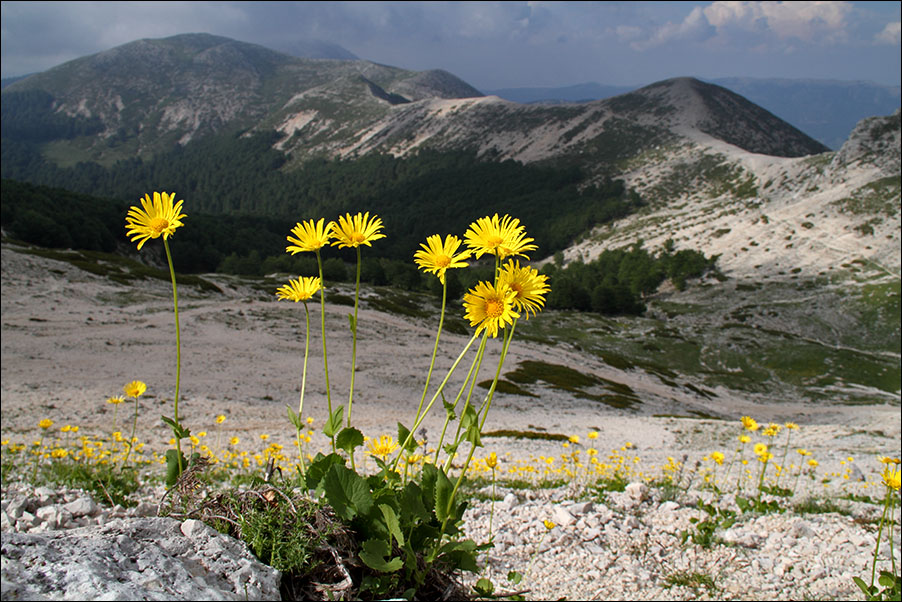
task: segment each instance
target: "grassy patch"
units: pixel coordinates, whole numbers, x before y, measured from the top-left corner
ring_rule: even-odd
[[[506,373],[506,377],[515,383],[522,384],[534,384],[541,381],[557,389],[566,391],[579,398],[600,402],[613,407],[624,409],[632,407],[640,401],[631,388],[626,385],[591,375],[585,374],[563,365],[527,360],[521,362],[516,370]],[[585,390],[599,387],[605,389],[605,393],[593,393]]]
[[[717,588],[714,578],[709,575],[695,571],[692,572],[688,571],[680,571],[672,573],[665,578],[665,588],[678,587],[686,587],[692,589],[698,595],[702,589],[712,592],[716,590]]]
[[[539,440],[560,441],[566,441],[570,438],[564,434],[529,431],[522,431],[506,429],[489,431],[482,434],[482,438],[503,437],[517,439]]]
[[[123,285],[130,285],[140,280],[147,279],[155,279],[169,282],[171,278],[169,271],[152,267],[132,259],[118,255],[94,251],[81,251],[59,250],[40,248],[22,249],[22,252],[59,261],[64,261],[82,270],[98,276],[104,277]],[[223,293],[221,289],[213,283],[194,275],[177,274],[177,281],[179,285],[194,286],[205,292]]]

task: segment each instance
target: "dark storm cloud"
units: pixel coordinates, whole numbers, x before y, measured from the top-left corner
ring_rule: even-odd
[[[899,3],[726,2],[365,2],[2,2],[2,71],[4,77],[46,69],[62,62],[142,38],[155,38],[190,32],[207,32],[290,52],[305,41],[316,40],[337,44],[363,59],[416,70],[438,68],[449,70],[476,86],[485,88],[568,84],[591,81],[613,84],[638,84],[680,75],[867,79],[899,85]]]

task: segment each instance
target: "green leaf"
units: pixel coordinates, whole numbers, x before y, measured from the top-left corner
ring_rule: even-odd
[[[389,561],[385,559],[391,552],[389,544],[382,540],[376,539],[370,539],[363,543],[359,556],[366,565],[375,570],[382,572],[393,572],[398,570],[403,567],[403,562],[401,558],[394,558]]]
[[[399,495],[399,502],[402,520],[405,524],[409,524],[419,522],[426,522],[429,518],[429,513],[426,509],[423,503],[423,490],[413,481],[409,481]]]
[[[178,439],[182,439],[190,437],[190,430],[183,427],[172,419],[164,416],[160,416],[163,422],[170,426],[174,435]]]
[[[399,546],[404,546],[404,538],[402,533],[401,533],[399,521],[397,515],[392,507],[386,504],[380,504],[379,508],[382,514],[389,532],[391,535],[397,542]]]
[[[336,443],[337,447],[346,451],[349,455],[353,454],[355,448],[363,445],[364,439],[362,433],[357,429],[353,427],[348,427],[341,430],[336,439]]]
[[[895,585],[896,581],[894,577],[891,573],[885,571],[881,571],[880,577],[878,579],[878,583],[883,586],[889,588]]]
[[[323,432],[327,437],[332,438],[342,428],[344,406],[340,406],[334,410],[325,423],[323,428]]]
[[[168,449],[165,455],[167,468],[166,473],[166,483],[167,487],[173,487],[180,476],[178,458],[179,451],[175,449]],[[187,466],[187,461],[183,453],[181,456],[183,471]]]
[[[445,409],[447,418],[449,422],[453,422],[457,417],[455,411],[455,404],[445,401],[444,394],[442,394],[442,398],[444,409]]]
[[[511,570],[507,575],[507,579],[510,583],[515,585],[520,583],[523,577],[519,572]]]
[[[402,446],[406,440],[407,444],[404,448],[404,450],[410,453],[416,450],[417,444],[415,437],[410,437],[410,431],[400,422],[397,423],[398,429],[398,441]],[[408,436],[411,439],[408,441]]]
[[[347,521],[351,520],[356,516],[369,514],[373,506],[373,499],[368,485],[365,479],[344,466],[332,465],[321,481],[327,500],[338,516]]]
[[[289,420],[293,426],[297,429],[301,429],[302,425],[300,421],[300,416],[294,412],[291,406],[286,406]]]
[[[453,514],[452,501],[453,484],[443,472],[438,470],[435,485],[435,513],[438,520],[444,522],[447,517]]]
[[[306,486],[310,489],[318,489],[323,478],[333,465],[345,466],[345,459],[339,455],[334,453],[327,455],[323,455],[322,453],[318,453],[306,471]]]
[[[484,578],[480,578],[473,587],[479,595],[483,597],[489,597],[493,594],[494,590],[494,585],[490,579]]]

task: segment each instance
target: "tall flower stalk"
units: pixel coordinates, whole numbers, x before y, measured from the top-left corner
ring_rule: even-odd
[[[353,216],[349,213],[344,216],[340,216],[338,222],[334,227],[332,246],[337,246],[341,248],[352,248],[356,249],[357,262],[355,286],[354,313],[349,317],[352,336],[352,348],[350,386],[348,402],[347,425],[350,429],[356,367],[357,323],[359,304],[359,299],[361,268],[361,245],[372,246],[371,242],[386,237],[379,232],[383,227],[381,219],[375,216],[370,219],[369,212],[357,214]],[[353,454],[351,458],[353,466]]]
[[[451,268],[460,268],[469,266],[463,261],[471,255],[469,251],[458,252],[461,242],[457,236],[447,235],[443,243],[439,234],[427,237],[426,245],[421,243],[421,250],[415,251],[414,258],[418,266],[426,272],[435,274],[442,285],[442,305],[438,329],[423,391],[416,414],[415,423],[419,420],[428,390],[430,381],[434,366],[445,315],[447,296],[447,290],[446,271]]]
[[[123,466],[127,465],[130,453],[136,441],[136,432],[138,413],[138,398],[145,392],[147,387],[145,383],[141,381],[133,381],[122,387],[126,396],[134,398],[134,409],[133,426],[130,438],[127,443],[128,448],[123,462]]]
[[[139,251],[148,240],[162,237],[172,283],[176,338],[176,378],[174,398],[174,419],[162,418],[172,429],[176,440],[175,461],[171,461],[172,456],[167,453],[167,462],[170,467],[170,476],[167,480],[171,485],[184,470],[180,440],[190,435],[189,431],[180,425],[178,413],[181,362],[180,335],[176,278],[168,240],[182,224],[181,220],[187,216],[181,213],[183,199],[174,204],[175,194],[154,192],[152,198],[147,193],[141,201],[141,207],[131,206],[127,214],[126,221],[127,234],[133,242],[137,242]],[[174,464],[177,471],[173,480],[171,468]]]
[[[299,252],[314,252],[317,259],[320,285],[319,292],[320,299],[321,337],[328,412],[331,418],[333,411],[332,406],[325,327],[325,311],[323,267],[321,253],[321,248],[329,244],[335,224],[331,221],[325,224],[325,218],[321,218],[317,221],[308,220],[303,223],[299,222],[291,231],[294,237],[288,235],[287,240],[292,244],[286,247],[286,251],[293,255]],[[330,435],[333,453],[336,449],[335,433]]]
[[[290,280],[288,284],[278,288],[276,295],[281,299],[304,303],[305,317],[305,349],[302,373],[299,403],[297,414],[294,414],[292,408],[288,408],[289,419],[295,427],[300,469],[302,474],[305,472],[302,447],[301,432],[303,425],[303,411],[310,337],[310,316],[307,301],[314,296],[317,291],[321,289],[321,279],[312,277],[302,277],[295,280]]]

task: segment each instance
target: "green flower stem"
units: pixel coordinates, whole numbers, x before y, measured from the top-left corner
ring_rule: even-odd
[[[454,362],[437,390],[418,419],[414,424],[405,440],[399,447],[403,451],[409,444],[419,426],[425,418],[429,411],[447,383],[457,366],[478,336],[478,333],[473,335],[469,341]],[[395,470],[401,457],[401,452],[392,464],[391,470]]]
[[[457,428],[454,439],[455,449],[460,443],[461,433],[463,420],[462,419],[471,404],[472,395],[475,388],[477,378],[484,357],[484,353],[487,341],[487,330],[483,335],[474,363],[473,367],[468,375],[468,380],[463,383],[461,394],[469,383],[469,388],[463,409],[461,413],[461,418],[458,422]],[[454,456],[450,454],[445,463],[444,470],[449,471]],[[457,399],[454,404],[456,406],[459,399]]]
[[[325,302],[324,297],[325,281],[323,277],[323,269],[320,249],[315,250],[317,259],[320,282],[321,327],[321,332],[325,380],[326,391],[329,416],[331,417],[332,413],[332,408],[330,384],[328,367],[325,325]],[[331,438],[332,450],[334,454],[336,451],[336,442],[334,433]]]
[[[468,384],[474,377],[474,371],[480,364],[484,347],[485,336],[484,337],[469,370],[466,378],[462,384],[452,407],[452,411],[456,410],[458,404]],[[438,459],[446,432],[451,420],[451,416],[447,411],[441,434],[436,450],[434,462],[437,466]],[[455,437],[455,441],[459,436],[459,427]],[[472,383],[470,387],[472,393]]]
[[[361,275],[361,257],[360,246],[355,247],[357,256],[356,278],[353,322],[351,326],[352,332],[352,353],[349,400],[347,418],[347,426],[351,427],[351,417],[354,387],[355,381],[356,359],[357,333],[357,325],[359,302],[360,283]],[[353,467],[353,455],[351,461]]]
[[[758,489],[757,500],[760,502],[765,474],[767,466],[767,460],[762,462],[762,466],[761,471],[759,476]]]
[[[298,413],[297,413],[296,436],[301,474],[305,474],[305,464],[303,458],[303,454],[301,440],[301,430],[305,390],[306,386],[307,365],[309,354],[310,332],[310,318],[309,309],[305,300],[304,304],[305,312],[305,323],[306,327],[305,336],[305,352],[302,373],[302,378]]]
[[[792,429],[787,429],[787,439],[784,448],[784,453],[780,463],[781,469],[777,476],[777,480],[776,485],[779,486],[783,472],[785,472],[785,464],[790,444]]]
[[[513,320],[510,331],[505,338],[500,359],[497,367],[495,376],[486,399],[484,406],[481,410],[483,414],[480,424],[480,431],[481,433],[488,414],[503,364],[504,364],[509,347],[512,340],[516,324],[518,319]]]
[[[163,241],[169,267],[173,291],[174,316],[176,333],[176,381],[174,399],[174,424],[179,425],[178,405],[179,401],[181,361],[180,340],[180,333],[178,311],[178,305],[177,288],[174,268],[169,247],[167,238],[164,236]],[[183,471],[181,446],[180,444],[181,438],[176,435],[176,443],[178,470],[179,477]]]
[[[876,575],[876,567],[883,529],[888,511],[889,512],[893,498],[893,490],[887,485],[883,511],[879,525],[872,566],[872,571],[870,583],[870,587],[873,589]],[[895,575],[894,556],[891,550],[890,556],[893,558],[893,572]],[[891,524],[888,529],[891,536],[893,528]]]
[[[442,305],[439,324],[429,369],[420,402],[417,411],[415,421],[418,421],[422,410],[436,359],[440,336],[442,331],[446,306],[447,286],[446,281],[443,284]]]
[[[122,466],[126,465],[128,461],[132,447],[133,447],[135,438],[138,415],[138,399],[137,395],[134,399],[134,411],[133,426],[132,430],[131,435],[127,443],[127,451]]]

